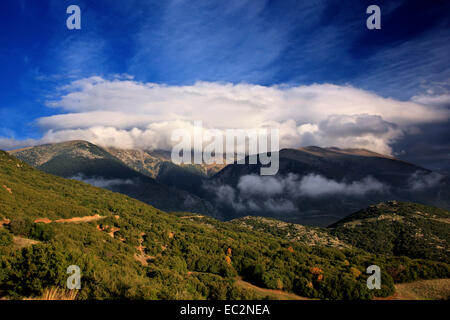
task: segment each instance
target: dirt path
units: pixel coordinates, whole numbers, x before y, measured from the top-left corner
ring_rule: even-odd
[[[277,300],[311,300],[308,298],[299,296],[292,293],[285,292],[280,290],[269,289],[258,287],[248,282],[244,281],[240,279],[235,280],[235,285],[242,288],[247,289],[253,290],[254,291],[263,298],[267,296],[268,296]]]
[[[35,219],[34,223],[49,223],[53,222],[58,223],[73,223],[88,222],[100,220],[106,218],[105,216],[101,216],[97,214],[93,216],[77,217],[76,217],[65,219],[58,219],[53,221],[47,218],[39,218]]]

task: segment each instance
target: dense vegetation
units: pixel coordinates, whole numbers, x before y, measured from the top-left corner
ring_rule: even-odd
[[[308,246],[272,235],[242,228],[230,223],[223,223],[211,218],[185,213],[168,214],[124,195],[93,187],[81,182],[61,178],[38,171],[0,150],[0,221],[9,221],[0,228],[0,296],[16,298],[38,296],[48,287],[64,287],[67,277],[66,270],[69,265],[79,265],[82,271],[82,286],[78,299],[247,299],[256,297],[254,292],[234,285],[237,277],[261,287],[282,290],[313,298],[338,299],[364,299],[392,294],[394,290],[393,281],[401,282],[431,278],[449,278],[450,268],[446,263],[367,253],[359,249],[340,249],[321,246]],[[382,290],[367,290],[365,268],[374,263],[382,268]],[[55,220],[98,215],[95,221],[74,223],[55,222]],[[18,248],[16,241],[24,238],[40,241],[36,244]],[[38,218],[47,218],[54,221],[46,224],[34,222]]]
[[[234,225],[261,232],[268,233],[274,236],[293,241],[299,242],[309,246],[317,246],[317,245],[334,247],[339,248],[351,248],[351,245],[344,241],[339,239],[335,236],[331,235],[328,229],[324,228],[308,226],[285,222],[270,218],[254,216],[248,216],[236,219],[229,221]]]
[[[331,233],[344,241],[369,252],[394,255],[403,255],[412,258],[423,258],[450,263],[449,251],[450,235],[450,212],[437,208],[413,203],[393,201],[389,201],[363,209],[351,215],[331,226]]]

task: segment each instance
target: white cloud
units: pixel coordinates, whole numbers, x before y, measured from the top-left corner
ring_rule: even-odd
[[[185,86],[171,86],[138,82],[128,78],[107,80],[97,76],[75,81],[61,89],[60,97],[47,103],[49,107],[61,110],[61,114],[37,119],[37,123],[45,132],[40,143],[64,141],[71,139],[84,139],[100,145],[124,148],[155,148],[170,149],[172,145],[170,139],[172,130],[181,128],[192,130],[194,120],[202,120],[204,128],[230,129],[235,128],[251,129],[272,126],[280,129],[280,147],[296,147],[310,145],[364,148],[387,154],[391,153],[390,144],[401,138],[408,127],[417,124],[449,120],[449,111],[438,107],[428,106],[412,101],[401,101],[381,97],[369,92],[349,86],[340,86],[328,84],[290,87],[286,86],[263,86],[259,85],[201,82]],[[0,147],[15,145],[18,141],[0,140]]]
[[[286,176],[271,176],[245,175],[241,177],[235,189],[229,185],[221,185],[210,182],[205,182],[203,186],[205,189],[213,193],[217,202],[231,207],[237,211],[242,211],[249,210],[253,211],[292,212],[297,210],[295,204],[297,200],[303,197],[314,198],[331,195],[354,196],[362,196],[371,192],[381,192],[385,191],[390,187],[369,176],[359,181],[355,181],[349,182],[332,180],[316,174],[309,174],[301,177],[295,174],[290,173]]]
[[[409,178],[408,183],[409,185],[412,190],[422,190],[434,187],[440,184],[441,180],[445,177],[444,176],[438,173],[434,172],[428,173],[421,171],[417,171]]]
[[[448,93],[444,93],[442,94],[433,94],[421,95],[413,96],[411,100],[417,103],[425,105],[430,105],[440,107],[446,107],[450,106],[450,94]]]
[[[240,196],[244,198],[255,197],[271,197],[290,194],[292,197],[305,196],[314,197],[329,194],[333,194],[354,195],[358,196],[375,191],[382,191],[386,189],[385,185],[373,178],[369,176],[360,181],[346,182],[341,182],[329,179],[317,174],[311,174],[301,177],[295,174],[290,173],[285,177],[274,176],[268,177],[264,176],[250,175],[242,176],[237,184],[237,188],[240,192]]]
[[[268,176],[263,179],[259,176],[253,175],[246,175],[241,177],[239,181],[237,186],[242,196],[246,197],[259,196],[273,196],[282,194],[284,191],[284,186],[282,182],[276,177]]]
[[[363,195],[369,192],[378,192],[383,191],[387,188],[384,184],[369,176],[360,181],[354,181],[350,183],[342,182],[338,182],[334,180],[331,180],[319,175],[311,174],[302,178],[297,186],[299,194],[313,197],[331,194],[339,194],[353,196],[358,196]]]
[[[130,185],[135,183],[132,180],[128,179],[125,180],[121,179],[106,179],[102,177],[87,177],[82,174],[78,174],[74,176],[73,176],[67,179],[71,179],[84,182],[97,187],[102,188],[110,188],[115,185],[125,185],[123,184]]]

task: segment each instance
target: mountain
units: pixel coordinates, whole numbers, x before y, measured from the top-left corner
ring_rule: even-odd
[[[61,143],[43,145],[35,147],[10,151],[12,155],[45,172],[68,178],[84,181],[97,186],[107,188],[113,191],[119,192],[153,205],[161,209],[171,211],[187,211],[208,213],[214,216],[214,210],[209,203],[187,192],[160,183],[154,179],[131,168],[106,150],[86,141],[70,141]]]
[[[204,179],[213,175],[225,167],[225,164],[174,164],[171,160],[171,152],[162,150],[149,150],[121,149],[110,147],[105,149],[111,154],[119,159],[128,166],[141,173],[155,179],[162,184],[169,186],[202,196],[204,192],[202,185]]]
[[[450,212],[443,209],[412,203],[393,201],[387,201],[358,211],[331,225],[331,234],[354,246],[373,253],[407,256],[411,258],[422,258],[440,261],[450,262],[449,254],[450,250]]]
[[[207,176],[207,172],[205,172],[203,167],[199,165],[186,165],[180,166],[171,162],[170,153],[161,151],[129,150],[119,149],[110,147],[105,149],[111,154],[116,157],[131,168],[145,175],[153,178],[160,183],[169,186],[190,192],[194,192],[198,193],[202,183],[201,182],[203,178]]]
[[[171,160],[171,152],[163,150],[150,150],[128,149],[120,149],[112,147],[104,148],[111,154],[119,159],[133,169],[156,179],[161,179],[165,174],[160,172],[169,164],[180,169],[184,169],[188,173],[189,173],[205,177],[212,176],[226,166],[226,164],[187,164],[175,165]]]
[[[400,185],[404,185],[406,179],[412,174],[418,171],[425,173],[430,173],[431,171],[397,159],[389,157],[363,149],[351,149],[323,148],[311,146],[297,149],[282,149],[278,154],[280,160],[280,164],[278,174],[284,175],[288,173],[293,173],[301,175],[305,175],[314,172],[327,178],[339,180],[345,179],[354,180],[361,180],[369,175],[381,181],[386,181],[396,186]],[[259,174],[260,164],[252,165],[245,165],[231,164],[221,171],[214,177],[217,179],[235,179],[247,174]]]
[[[327,299],[366,299],[393,294],[395,290],[391,274],[386,270],[395,270],[398,282],[407,282],[418,279],[450,277],[450,266],[445,263],[383,255],[374,255],[358,249],[309,246],[298,241],[289,241],[273,235],[243,228],[205,216],[189,213],[169,214],[127,196],[74,180],[66,179],[37,170],[5,152],[0,152],[0,297],[17,298],[43,297],[45,293],[56,292],[78,299],[249,299],[261,297],[254,288],[274,289],[305,297]],[[64,291],[68,275],[66,271],[69,265],[79,266],[82,275],[81,288],[75,296]],[[382,273],[382,290],[367,290],[365,270],[372,263],[380,266]]]
[[[233,163],[227,166],[208,180],[209,195],[201,195],[216,205],[221,213],[221,217],[226,220],[249,215],[265,216],[294,223],[319,226],[326,226],[341,219],[350,212],[354,212],[366,206],[393,199],[404,201],[411,201],[450,209],[450,178],[421,167],[387,156],[363,149],[350,149],[307,147],[298,149],[282,149],[279,153],[279,172],[274,176],[260,176],[260,164],[248,164],[248,156],[245,165]]]

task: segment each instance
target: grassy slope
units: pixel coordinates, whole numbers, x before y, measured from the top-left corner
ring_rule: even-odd
[[[393,299],[410,300],[446,300],[450,299],[450,279],[435,279],[433,280],[424,280],[408,283],[400,284],[396,285],[397,292]]]
[[[16,297],[41,295],[48,287],[64,287],[67,278],[66,269],[70,264],[80,265],[82,272],[82,289],[78,297],[82,299],[122,298],[143,299],[222,299],[259,298],[252,290],[233,285],[237,276],[257,286],[272,289],[281,288],[285,291],[313,298],[371,298],[374,292],[367,290],[363,273],[367,265],[376,264],[384,270],[401,270],[399,281],[408,281],[420,278],[448,278],[450,272],[449,265],[422,260],[371,255],[362,251],[307,246],[255,231],[241,230],[235,226],[209,218],[180,218],[190,213],[168,214],[126,196],[78,182],[61,178],[38,171],[0,150],[0,219],[10,219],[11,223],[2,227],[0,231],[0,295]],[[97,214],[107,217],[103,220],[81,223],[64,223],[36,224],[32,222],[37,218],[55,219],[92,216]],[[38,244],[18,250],[10,240],[12,232],[17,236],[39,240]],[[377,294],[392,294],[394,288],[388,273],[383,273],[383,290]],[[147,261],[144,265],[136,259],[140,238]],[[118,229],[112,238],[108,233],[112,227]]]

